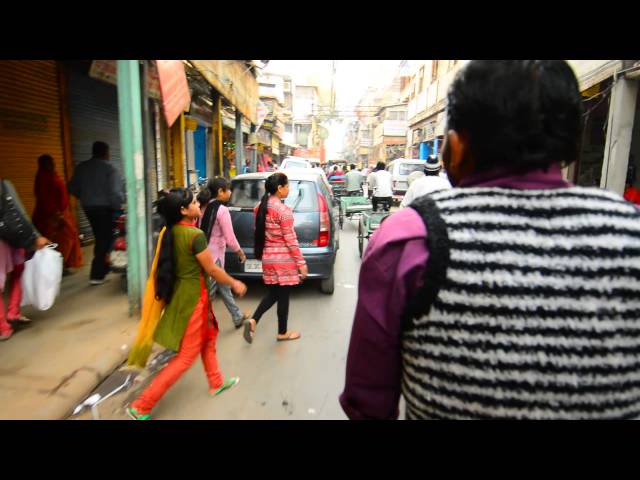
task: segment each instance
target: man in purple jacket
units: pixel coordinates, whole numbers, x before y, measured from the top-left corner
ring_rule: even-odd
[[[455,188],[425,195],[385,221],[371,239],[361,267],[358,301],[348,355],[345,388],[339,401],[350,419],[398,419],[400,394],[405,398],[407,419],[604,419],[639,418],[640,406],[640,211],[616,194],[597,189],[574,187],[563,179],[560,168],[578,159],[581,128],[582,100],[574,73],[565,61],[472,61],[459,72],[449,90],[447,110],[448,126],[443,153],[445,167]]]

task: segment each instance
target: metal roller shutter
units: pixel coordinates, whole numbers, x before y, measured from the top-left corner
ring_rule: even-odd
[[[64,178],[64,161],[58,72],[56,61],[2,60],[0,64],[0,176],[9,180],[13,183],[28,213],[32,214],[35,204],[33,189],[38,166],[37,159],[40,155],[48,153],[55,159],[57,172]]]
[[[111,161],[120,173],[121,177],[124,181],[123,165],[120,152],[119,123],[118,109],[117,88],[112,85],[88,76],[88,67],[80,68],[75,66],[68,69],[68,104],[72,155],[74,166],[92,157],[92,146],[95,141],[103,141],[110,145]],[[79,205],[77,213],[79,231],[84,245],[94,238],[90,225],[82,209]]]

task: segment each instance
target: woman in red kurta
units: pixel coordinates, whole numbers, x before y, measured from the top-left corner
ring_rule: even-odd
[[[82,266],[83,260],[77,227],[69,207],[69,196],[63,181],[56,172],[53,158],[48,155],[43,155],[38,159],[39,169],[36,176],[34,190],[36,202],[32,220],[34,225],[42,234],[53,242],[58,244],[57,248],[64,257],[64,268],[77,268]]]
[[[255,328],[261,317],[277,302],[278,306],[278,341],[295,340],[300,338],[300,333],[287,330],[290,288],[298,284],[308,276],[308,269],[299,247],[294,227],[293,211],[281,201],[289,195],[288,177],[283,173],[277,172],[268,177],[265,183],[265,194],[260,203],[254,210],[256,220],[255,239],[255,257],[262,260],[263,272],[263,279],[268,289],[268,293],[258,307],[252,319],[245,323],[244,338],[248,343],[252,343]]]

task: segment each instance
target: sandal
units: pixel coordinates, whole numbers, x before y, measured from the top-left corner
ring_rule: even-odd
[[[215,391],[215,392],[211,393],[211,391],[209,392],[213,395],[211,396],[216,396],[235,385],[239,383],[240,378],[238,377],[233,377],[222,383],[224,384]]]
[[[125,411],[127,411],[128,416],[134,420],[149,420],[151,416],[151,414],[150,413],[146,414],[140,414],[136,409],[132,408],[129,408]]]
[[[253,320],[254,319],[249,319],[249,321],[245,322],[244,327],[244,331],[243,336],[245,340],[246,341],[250,344],[251,344],[253,340],[253,336],[255,332],[255,325],[253,329],[252,328],[252,324],[251,320]]]
[[[301,334],[298,332],[287,332],[285,337],[281,338],[280,336],[277,337],[277,341],[291,341],[296,340],[301,338]]]
[[[234,320],[234,325],[236,329],[238,329],[242,327],[245,322],[251,318],[248,314],[244,313],[242,317],[239,322],[236,323]]]

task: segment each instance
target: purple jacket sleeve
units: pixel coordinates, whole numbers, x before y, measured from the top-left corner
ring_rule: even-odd
[[[396,419],[399,415],[398,405],[400,394],[401,367],[400,344],[402,318],[407,301],[421,285],[428,254],[425,238],[427,233],[423,222],[413,209],[408,208],[390,216],[373,236],[365,254],[360,273],[358,299],[347,360],[345,388],[340,398],[341,406],[350,419]]]

